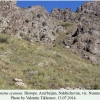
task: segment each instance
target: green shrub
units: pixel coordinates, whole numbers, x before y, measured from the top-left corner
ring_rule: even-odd
[[[72,24],[67,23],[66,24],[62,24],[61,26],[66,28],[67,27],[68,27]]]
[[[13,31],[16,33],[19,31],[16,29]]]
[[[39,14],[36,16],[39,18],[42,16]]]
[[[79,41],[77,40],[79,39],[75,38],[74,37],[73,44],[77,42]]]
[[[68,33],[67,31],[66,35],[70,34]]]
[[[0,18],[0,23],[4,23],[3,22]]]
[[[7,36],[1,35],[0,36],[0,43],[7,43],[8,41],[8,40]]]
[[[95,84],[93,88],[94,89],[96,90],[99,89],[99,85]]]
[[[53,35],[56,35],[54,34],[56,33],[52,32]]]
[[[45,39],[45,34],[43,34],[40,39],[41,41],[44,37]]]
[[[32,22],[32,27],[33,27],[35,23]]]
[[[27,7],[29,8],[33,7],[31,6]]]
[[[60,31],[57,29],[56,32],[57,33]]]
[[[24,36],[24,40],[29,41],[30,41],[30,40],[29,36],[25,35],[27,36]]]
[[[25,35],[22,33],[20,33],[21,38],[23,36]]]
[[[30,21],[27,19],[24,21],[27,23]]]
[[[42,26],[46,26],[47,24],[48,23],[44,22],[43,21]]]

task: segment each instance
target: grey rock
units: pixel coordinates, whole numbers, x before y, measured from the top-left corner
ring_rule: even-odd
[[[52,10],[51,14],[50,12],[50,16],[51,16],[59,20],[61,20],[67,22],[69,21],[70,22],[76,23],[77,27],[75,31],[71,34],[66,36],[66,40],[65,37],[62,43],[65,45],[65,49],[67,45],[70,46],[70,49],[81,57],[86,59],[90,61],[95,64],[100,64],[100,2],[98,1],[90,1],[92,2],[87,2],[83,4],[79,7],[78,8],[76,12],[74,14],[73,12],[68,10],[69,9],[59,9],[57,8]],[[67,12],[67,16],[66,14]],[[69,17],[70,16],[72,17]]]
[[[100,2],[98,1],[90,1],[92,2],[87,2],[83,4],[79,7],[78,7],[77,11],[78,13],[81,12],[81,13],[94,14],[95,16],[99,16],[100,14]]]
[[[16,82],[15,85],[20,86],[26,88],[27,86],[25,83],[21,82]]]
[[[0,2],[0,17],[1,15],[0,20],[1,20],[0,27],[1,25],[0,30],[0,32],[5,33],[9,33],[7,34],[13,35],[19,38],[21,38],[27,40],[31,42],[38,41],[36,40],[40,41],[47,42],[45,43],[52,42],[57,36],[59,31],[65,31],[65,29],[63,27],[59,26],[60,25],[52,20],[52,19],[44,8],[40,6],[34,6],[30,8],[20,8],[16,6],[16,2],[10,1],[12,2],[8,1],[4,1],[6,2]],[[57,29],[58,31],[58,32],[56,31]]]
[[[24,84],[22,79],[14,78],[13,81],[14,81],[16,86],[20,86],[26,88],[27,86],[25,83]]]
[[[22,82],[22,79],[14,78],[13,81],[16,82]]]

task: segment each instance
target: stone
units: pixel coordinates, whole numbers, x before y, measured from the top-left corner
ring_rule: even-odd
[[[61,88],[59,89],[61,90],[65,90],[67,89]]]
[[[46,64],[44,62],[40,62],[38,65],[40,67],[42,67]]]
[[[19,86],[26,88],[27,86],[25,83],[21,82],[15,82],[16,85]]]
[[[73,90],[73,88],[67,87],[66,90]]]
[[[69,49],[71,47],[69,46],[65,46],[65,48]]]
[[[20,86],[26,88],[27,86],[25,83],[24,84],[22,79],[14,78],[13,81],[14,81],[16,86]]]
[[[16,82],[22,82],[22,79],[14,78],[13,81]]]

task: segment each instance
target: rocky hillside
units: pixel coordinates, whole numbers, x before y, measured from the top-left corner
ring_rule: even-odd
[[[68,48],[67,52],[66,49],[61,47],[60,45],[56,46],[55,47],[50,44],[48,44],[42,45],[36,42],[29,42],[19,38],[5,34],[1,34],[0,32],[0,89],[63,89],[80,89],[81,86],[81,89],[100,89],[100,77],[99,79],[100,73],[100,67],[97,66],[92,64],[89,62],[79,57],[72,53]]]
[[[69,32],[70,34],[66,36],[66,40],[64,36],[64,38],[62,43],[66,46],[69,46],[71,49],[73,51],[83,58],[87,59],[96,64],[100,64],[100,54],[99,56],[100,52],[100,14],[99,16],[100,10],[100,2],[86,2],[86,3],[81,5],[77,10],[75,13],[74,13],[67,9],[60,9],[62,10],[55,9],[51,11],[50,15],[55,18],[59,20],[63,20],[65,22],[69,22],[74,24],[75,28],[71,28],[72,26],[69,27],[73,30],[74,30],[73,32],[71,31]]]
[[[56,8],[52,10],[50,14],[51,17],[54,17],[59,20],[66,21],[70,21],[68,20],[73,19],[73,13],[71,9],[69,10],[68,8],[64,9],[63,9]]]
[[[96,16],[100,16],[100,2],[98,1],[94,2],[96,1],[92,2],[87,2],[83,4],[79,7],[78,8],[76,12],[77,12],[80,13],[78,12],[83,13],[92,14]]]
[[[26,8],[20,8],[16,6],[16,2],[9,2],[11,1],[6,2],[2,1],[1,3],[0,1],[1,7],[0,5],[1,9],[0,13],[1,15],[0,20],[1,20],[0,24],[1,28],[0,26],[0,32],[2,33],[6,33],[17,36],[18,38],[22,38],[30,41],[32,41],[30,42],[37,41],[52,42],[57,36],[58,32],[64,32],[65,30],[59,25],[55,22],[52,21],[52,19],[44,8],[40,6],[36,6],[25,9]]]
[[[56,8],[52,10],[50,14],[46,11],[44,7],[38,6],[34,6],[27,8],[20,8],[16,6],[16,2],[6,1],[1,1],[0,4],[0,74],[1,72],[0,79],[0,89],[100,89],[100,52],[100,15],[99,2],[87,2],[79,7],[76,12],[73,12],[67,8],[65,9],[60,9]]]

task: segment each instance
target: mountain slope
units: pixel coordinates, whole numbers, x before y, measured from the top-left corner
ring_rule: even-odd
[[[0,43],[0,59],[1,57],[0,64],[0,74],[1,72],[0,79],[0,89],[20,89],[24,88],[20,86],[16,86],[16,85],[13,80],[15,78],[21,78],[23,81],[27,86],[28,87],[24,89],[55,89],[70,87],[76,87],[81,86],[86,88],[87,89],[94,89],[96,85],[99,90],[100,86],[99,87],[100,77],[99,79],[100,74],[99,72],[100,68],[99,67],[88,62],[80,58],[75,55],[69,50],[66,53],[66,50],[58,46],[54,47],[50,44],[46,45],[41,45],[37,43],[33,43],[11,36],[3,34],[0,33],[0,40],[5,40],[1,42]]]
[[[16,2],[6,2],[2,1],[0,4],[0,20],[0,57],[0,89],[57,89],[70,87],[72,88],[79,87],[83,87],[86,89],[100,89],[100,53],[100,26],[99,22],[100,22],[98,14],[85,13],[82,9],[74,13],[70,10],[66,9],[61,10],[57,9],[53,10],[49,15],[44,8],[40,6],[31,7],[27,9],[23,8],[19,8],[16,6]],[[94,1],[92,5],[94,8],[93,4],[95,3]],[[55,16],[57,12],[58,16]],[[88,8],[89,9],[92,7]]]
[[[86,59],[95,64],[99,64],[100,66],[100,13],[99,15],[100,9],[99,10],[100,6],[99,7],[100,2],[94,1],[95,2],[91,1],[92,2],[87,2],[84,4],[83,4],[79,7],[78,8],[76,13],[75,11],[75,13],[67,9],[57,9],[57,8],[52,10],[50,14],[50,16],[51,16],[56,19],[64,21],[65,24],[61,25],[67,28],[67,31],[70,27],[71,30],[66,32],[70,34],[67,34],[63,39],[59,40],[61,39],[58,40],[63,41],[62,44],[62,45],[69,46],[73,52],[74,51],[78,55],[83,58]],[[68,24],[65,23],[69,23],[69,27],[68,25]],[[75,28],[73,27],[74,24]],[[72,23],[73,25],[71,25]]]

